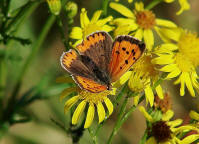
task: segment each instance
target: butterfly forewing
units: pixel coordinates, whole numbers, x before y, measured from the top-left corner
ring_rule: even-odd
[[[84,55],[90,58],[96,65],[99,69],[107,73],[108,73],[108,65],[110,61],[110,58],[112,50],[112,40],[108,33],[104,32],[100,31],[102,32],[96,32],[88,36],[82,43],[77,46],[77,48],[82,56],[83,55]]]
[[[67,51],[69,52],[64,52],[61,57],[60,59],[62,67],[70,73],[74,75],[77,75],[92,79],[96,78],[95,77],[94,75],[89,69],[82,61],[80,56],[76,51],[71,49],[71,50]]]
[[[143,52],[145,48],[145,44],[144,44],[140,41],[130,36],[120,36],[116,38],[113,44],[111,60],[109,66],[109,74],[111,78],[112,83],[113,82],[119,79],[124,73],[128,71],[131,67],[137,60],[141,55]]]

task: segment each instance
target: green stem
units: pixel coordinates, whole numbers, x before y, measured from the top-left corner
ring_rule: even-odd
[[[114,108],[115,107],[121,99],[127,87],[127,83],[126,82],[122,89],[117,96],[114,102],[113,103]],[[95,133],[95,136],[97,136],[100,130],[106,121],[107,119],[106,117],[105,120],[100,124],[99,124]]]
[[[2,120],[3,115],[2,117],[3,105],[3,100],[5,96],[6,81],[6,76],[7,74],[6,69],[7,71],[5,59],[4,55],[1,59],[0,57],[0,120]]]
[[[122,113],[121,116],[121,118],[119,114],[119,118],[118,118],[115,126],[111,134],[111,136],[110,136],[107,144],[111,144],[114,134],[115,136],[123,124],[128,118],[131,114],[131,113],[135,111],[136,107],[137,106],[133,106],[128,110],[127,111],[125,114],[125,110],[123,107],[123,111],[119,111]],[[145,96],[143,95],[139,100],[138,104],[139,104],[143,101]],[[125,102],[123,103],[124,105],[125,107]]]
[[[114,136],[116,135],[120,127],[120,122],[125,112],[128,100],[128,98],[125,98],[125,99],[121,107],[121,108],[118,118],[114,127],[112,131],[110,136],[109,137],[107,144],[111,144]]]
[[[153,1],[149,3],[146,7],[147,10],[150,10],[151,9],[163,1],[164,0],[153,0]]]
[[[131,114],[131,113],[135,111],[136,107],[134,104],[132,107],[128,109],[126,113],[124,115],[122,119],[121,118],[120,127],[122,126],[122,125],[128,118]],[[145,96],[143,95],[139,100],[138,104],[139,104],[143,101]]]
[[[103,15],[106,16],[107,16],[107,11],[109,0],[103,0],[102,7],[103,11]]]
[[[92,138],[93,144],[97,144],[97,138],[94,133],[92,129],[90,128],[88,128],[89,133]]]
[[[56,19],[57,23],[61,36],[62,41],[66,49],[68,48],[68,42],[65,37],[64,31],[65,31],[63,28],[63,24],[61,19],[59,15],[55,17],[57,18]]]
[[[13,111],[14,110],[13,107],[14,104],[20,88],[21,86],[22,81],[23,77],[25,74],[28,68],[31,64],[31,63],[38,51],[45,39],[45,38],[47,35],[49,31],[55,20],[55,16],[50,16],[47,21],[42,30],[37,40],[33,46],[32,50],[25,63],[18,77],[17,82],[14,88],[14,91],[13,91],[8,103],[5,115],[7,116],[4,118],[8,119],[10,115]]]
[[[145,130],[144,134],[141,139],[139,143],[140,144],[145,144],[148,134],[147,135],[147,130]]]

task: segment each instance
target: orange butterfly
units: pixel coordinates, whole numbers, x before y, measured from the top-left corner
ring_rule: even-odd
[[[71,49],[67,52],[63,53],[60,59],[62,67],[70,73],[71,73],[73,78],[80,88],[85,89],[91,92],[96,93],[102,92],[102,91],[111,89],[111,83],[119,79],[124,73],[128,71],[131,67],[139,58],[142,54],[145,48],[145,44],[138,40],[130,36],[126,35],[117,37],[113,43],[111,36],[105,32],[101,31],[97,32],[91,34],[76,47],[79,51],[79,55],[74,49]]]

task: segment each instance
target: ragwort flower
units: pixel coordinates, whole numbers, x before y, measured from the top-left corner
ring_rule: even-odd
[[[79,120],[81,115],[85,109],[87,104],[88,104],[88,107],[87,114],[84,126],[84,128],[89,128],[92,123],[94,118],[95,112],[95,107],[96,107],[99,119],[99,123],[100,123],[104,120],[106,115],[104,106],[102,105],[105,104],[108,110],[108,116],[110,116],[112,114],[113,110],[113,105],[109,98],[107,97],[110,95],[115,95],[116,90],[113,88],[112,92],[107,90],[99,93],[92,93],[82,89],[82,90],[76,85],[75,87],[71,87],[64,89],[61,95],[60,99],[62,100],[63,99],[72,93],[77,92],[79,93],[77,95],[72,97],[65,102],[64,110],[65,114],[71,107],[77,103],[79,103],[73,114],[72,119],[72,123],[73,125],[77,124],[78,120]],[[74,83],[74,81],[69,77],[61,77],[57,79],[57,82],[68,83]]]
[[[148,50],[151,50],[154,44],[154,40],[153,29],[165,27],[168,28],[173,28],[178,27],[174,23],[170,21],[157,18],[156,17],[154,13],[152,11],[144,9],[144,6],[142,2],[138,3],[135,3],[135,11],[132,11],[126,7],[122,5],[117,3],[111,2],[110,5],[111,8],[117,11],[123,15],[127,17],[128,18],[117,18],[113,20],[113,24],[117,25],[117,27],[114,32],[114,34],[115,36],[123,34],[128,34],[132,35],[137,38],[141,40],[143,38],[145,43]]]
[[[152,57],[152,55],[150,54],[145,54],[133,65],[133,69],[122,76],[119,81],[122,85],[124,83],[129,79],[128,85],[131,90],[136,93],[138,93],[139,94],[135,97],[134,98],[134,104],[136,105],[139,99],[141,92],[144,90],[146,98],[146,101],[149,102],[150,106],[153,106],[154,100],[153,86],[158,79],[160,75],[159,71],[155,69],[155,64],[151,63]],[[158,84],[155,89],[160,99],[163,99],[163,92],[162,88],[160,84]]]
[[[148,126],[148,137],[146,143],[147,144],[190,144],[195,141],[199,139],[199,135],[197,134],[193,134],[181,139],[177,137],[180,136],[178,135],[185,133],[183,132],[188,132],[193,130],[199,132],[199,129],[193,125],[189,124],[185,125],[181,125],[183,121],[181,119],[177,119],[172,121],[170,119],[173,117],[174,113],[172,110],[168,110],[165,114],[162,114],[157,111],[153,112],[150,114],[147,112],[143,106],[140,106],[139,109],[143,114],[148,122],[149,122],[147,126]]]
[[[90,21],[87,15],[87,12],[84,7],[83,9],[82,7],[80,17],[80,23],[81,27],[73,27],[71,32],[69,36],[70,36],[70,38],[78,40],[73,44],[73,48],[74,47],[78,44],[82,42],[82,40],[86,38],[86,36],[87,36],[92,33],[98,31],[104,31],[109,32],[113,30],[115,28],[105,24],[108,22],[112,20],[114,18],[111,16],[109,16],[103,19],[99,19],[102,13],[102,10],[99,10],[95,12]]]
[[[175,85],[181,83],[180,94],[182,97],[185,93],[185,85],[192,96],[195,96],[195,93],[194,88],[197,92],[199,89],[198,76],[196,72],[196,68],[199,64],[198,55],[199,57],[199,39],[195,34],[181,29],[181,30],[176,31],[177,33],[178,34],[174,34],[170,42],[163,44],[155,49],[155,53],[158,57],[152,60],[153,63],[158,64],[164,66],[159,70],[168,73],[166,79],[179,78],[175,81]]]
[[[190,3],[189,5],[188,0],[178,0],[179,3],[181,8],[180,9],[180,10],[175,14],[180,15],[183,11],[191,9],[190,8]],[[167,3],[170,3],[176,1],[174,0],[163,0]]]

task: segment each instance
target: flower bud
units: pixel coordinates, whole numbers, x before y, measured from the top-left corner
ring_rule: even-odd
[[[55,15],[59,15],[61,8],[61,0],[47,0],[48,5],[51,12],[51,13]]]
[[[65,5],[65,9],[67,13],[67,15],[70,19],[76,16],[77,12],[78,12],[78,8],[77,4],[71,1],[70,1]]]

